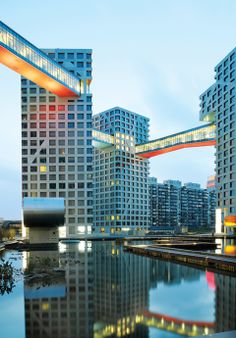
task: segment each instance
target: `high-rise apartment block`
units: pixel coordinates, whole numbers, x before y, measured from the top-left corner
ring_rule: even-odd
[[[207,188],[208,194],[209,211],[208,218],[208,223],[213,230],[215,228],[216,208],[216,194],[215,179],[215,175],[213,175],[208,177],[206,188]]]
[[[96,232],[117,233],[124,231],[131,233],[147,229],[148,225],[148,180],[149,164],[148,160],[140,157],[135,154],[135,144],[147,142],[149,135],[149,119],[140,115],[119,107],[115,107],[98,114],[93,117],[93,124],[94,128],[103,132],[108,133],[114,136],[114,145],[102,150],[98,149],[94,149],[94,221],[93,228]]]
[[[154,177],[149,177],[148,180],[149,199],[149,224],[152,226],[156,226],[157,224],[157,214],[158,210],[157,201],[157,179]]]
[[[72,236],[80,232],[90,232],[93,220],[92,203],[92,165],[93,160],[92,147],[92,97],[89,88],[92,77],[92,60],[91,49],[48,49],[43,51],[80,80],[81,97],[60,97],[40,87],[26,78],[22,78],[21,83],[22,119],[22,179],[23,197],[64,197],[66,206],[66,222],[62,232],[63,235]]]
[[[208,211],[209,207],[208,202],[208,194],[206,189],[201,189],[200,184],[192,183],[187,183],[181,188],[180,197],[180,222],[181,226],[192,227],[208,227]]]
[[[169,226],[198,227],[214,227],[215,197],[215,192],[209,192],[205,189],[202,189],[199,184],[193,183],[187,183],[182,186],[181,182],[176,180],[167,180],[162,183],[155,182],[155,178],[149,178],[149,186],[150,226],[160,226],[164,227]],[[155,194],[150,192],[155,191]]]
[[[168,181],[164,181],[163,184],[158,183],[157,188],[157,226],[179,226],[179,214],[180,210],[179,201],[179,197],[181,185],[180,181],[170,180]]]
[[[236,77],[236,49],[233,49],[215,68],[215,83],[204,92],[200,97],[201,103],[200,120],[205,121],[210,121],[215,122],[216,126],[216,180],[217,202],[217,208],[220,210],[222,218],[226,220],[226,217],[233,220],[236,215],[236,160],[235,145],[236,133],[235,124],[236,114],[235,95],[236,91],[235,87]],[[232,225],[236,222],[232,221]]]

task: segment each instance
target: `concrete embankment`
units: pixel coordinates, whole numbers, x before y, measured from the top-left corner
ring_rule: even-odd
[[[202,252],[191,250],[185,250],[173,248],[168,248],[159,246],[151,245],[125,245],[125,251],[131,252],[135,254],[145,255],[146,256],[166,260],[181,264],[188,265],[196,267],[205,268],[212,270],[216,272],[225,273],[232,275],[236,275],[236,258],[232,256],[228,256],[206,252]]]

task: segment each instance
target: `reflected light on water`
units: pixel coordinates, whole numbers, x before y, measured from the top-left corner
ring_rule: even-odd
[[[236,246],[234,245],[227,245],[226,247],[225,245],[224,252],[226,255],[231,255],[236,256]]]

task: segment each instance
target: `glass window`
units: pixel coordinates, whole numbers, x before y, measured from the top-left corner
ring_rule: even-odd
[[[58,105],[58,110],[60,111],[64,111],[65,109],[65,105]]]
[[[74,128],[75,125],[74,122],[68,122],[68,128]]]

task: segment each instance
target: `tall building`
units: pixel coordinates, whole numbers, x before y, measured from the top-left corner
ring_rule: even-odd
[[[215,174],[216,174],[217,207],[220,213],[216,213],[224,219],[229,220],[228,225],[233,225],[236,214],[236,161],[235,144],[236,132],[235,128],[236,112],[235,98],[236,64],[236,47],[220,62],[215,66],[215,83],[206,90],[200,97],[201,103],[200,120],[205,121],[211,121],[216,123],[216,170]],[[230,220],[233,220],[232,224]]]
[[[22,76],[21,85],[22,119],[22,181],[23,197],[64,197],[66,206],[66,222],[61,232],[62,235],[72,236],[80,232],[90,232],[92,224],[92,160],[92,96],[89,88],[92,77],[92,51],[88,49],[45,49],[45,53],[54,60],[80,79],[81,91],[81,97],[60,97],[49,92]]]
[[[149,136],[149,119],[143,116],[119,107],[115,107],[98,114],[93,117],[93,124],[94,128],[103,132],[108,133],[114,136],[114,145],[105,149],[94,149],[94,219],[93,230],[97,232],[114,233],[118,233],[124,231],[131,233],[142,231],[148,227],[148,180],[149,164],[148,160],[140,157],[135,154],[135,144],[146,142]]]
[[[157,200],[157,179],[154,177],[149,177],[148,180],[149,198],[149,222],[150,226],[156,226],[157,224],[157,213],[158,209]]]
[[[187,183],[182,186],[181,181],[171,180],[167,180],[162,183],[156,183],[156,193],[149,193],[149,201],[150,215],[155,216],[155,217],[150,218],[150,226],[158,226],[165,227],[169,226],[174,227],[182,226],[187,227],[210,227],[214,228],[215,220],[215,192],[213,191],[208,192],[206,189],[202,189],[199,184],[193,183]],[[155,181],[153,177],[149,182],[149,192],[155,191]],[[157,212],[154,214],[153,210]]]
[[[208,227],[208,194],[206,189],[201,189],[200,184],[192,183],[187,183],[181,188],[180,203],[180,225],[188,227]]]
[[[215,227],[215,222],[216,204],[216,195],[215,180],[215,176],[213,175],[211,176],[209,176],[207,182],[208,200],[209,209],[208,218],[208,223],[213,230]]]
[[[181,185],[181,181],[169,180],[165,180],[162,185],[159,182],[157,189],[157,226],[179,226],[179,211],[180,213],[179,206],[180,201],[179,197]]]

